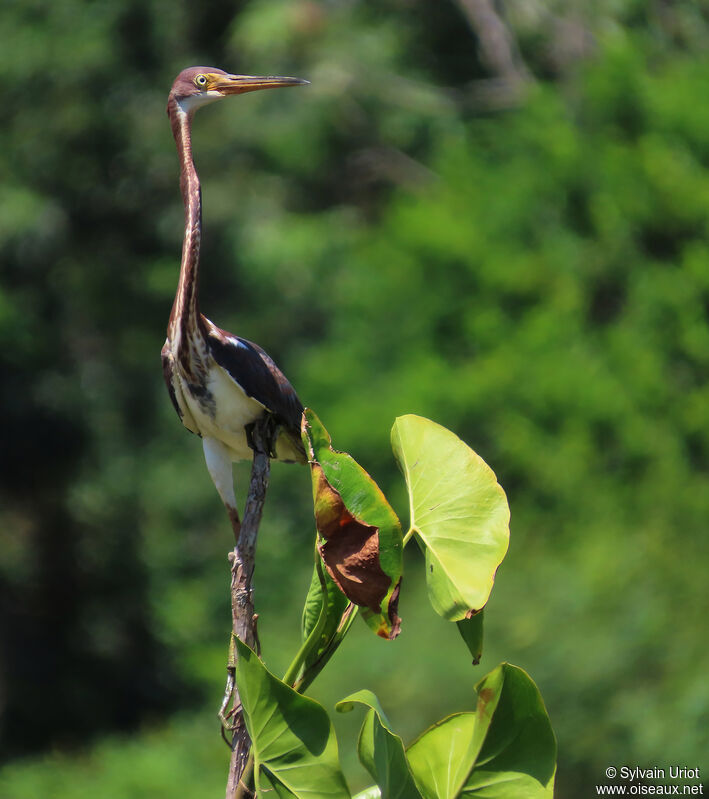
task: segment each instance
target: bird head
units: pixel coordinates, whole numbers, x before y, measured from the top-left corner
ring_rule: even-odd
[[[284,87],[309,84],[308,81],[292,77],[232,75],[218,68],[194,66],[183,70],[174,81],[170,94],[168,104],[174,100],[183,112],[189,113],[206,104],[225,97],[263,89]]]

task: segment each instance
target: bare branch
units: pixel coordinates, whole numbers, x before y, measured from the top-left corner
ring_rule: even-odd
[[[232,625],[234,635],[255,650],[259,649],[254,609],[252,580],[254,571],[257,536],[270,475],[270,462],[267,448],[264,444],[264,435],[259,422],[255,422],[253,430],[254,455],[249,489],[237,545],[229,555],[231,566],[231,591]],[[240,781],[249,757],[251,743],[244,723],[238,691],[233,680],[234,664],[230,664],[227,694],[231,688],[232,708],[229,714],[233,719],[231,746],[232,750],[226,793],[226,799],[250,795]],[[230,699],[226,695],[224,708]]]

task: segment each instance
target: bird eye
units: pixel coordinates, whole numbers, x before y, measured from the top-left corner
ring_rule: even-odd
[[[205,87],[208,82],[207,77],[203,74],[198,74],[194,80],[195,84],[199,87]]]

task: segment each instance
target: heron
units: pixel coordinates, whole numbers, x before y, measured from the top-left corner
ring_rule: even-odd
[[[258,90],[307,84],[305,80],[289,77],[261,77],[230,74],[218,68],[195,66],[184,70],[176,77],[169,94],[167,110],[179,157],[181,190],[185,211],[185,228],[178,284],[168,324],[166,340],[161,353],[164,377],[172,402],[183,425],[201,437],[207,468],[229,516],[238,542],[240,522],[234,488],[232,463],[253,458],[252,426],[259,421],[268,432],[266,445],[271,459],[284,462],[306,462],[300,434],[303,407],[293,387],[271,358],[260,346],[218,327],[199,311],[198,276],[202,222],[201,189],[192,154],[191,127],[195,112],[203,106],[222,98]]]

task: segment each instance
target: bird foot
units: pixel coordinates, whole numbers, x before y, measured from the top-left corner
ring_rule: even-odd
[[[218,714],[222,727],[222,734],[233,731],[237,725],[231,720],[241,712],[241,703],[239,702],[230,709],[227,708],[233,697],[235,689],[235,672],[234,668],[228,668],[227,673],[227,680],[221,705]]]
[[[265,452],[272,459],[277,459],[276,444],[281,427],[281,423],[272,414],[268,413],[254,422],[245,426],[246,437],[248,446],[255,452]]]

